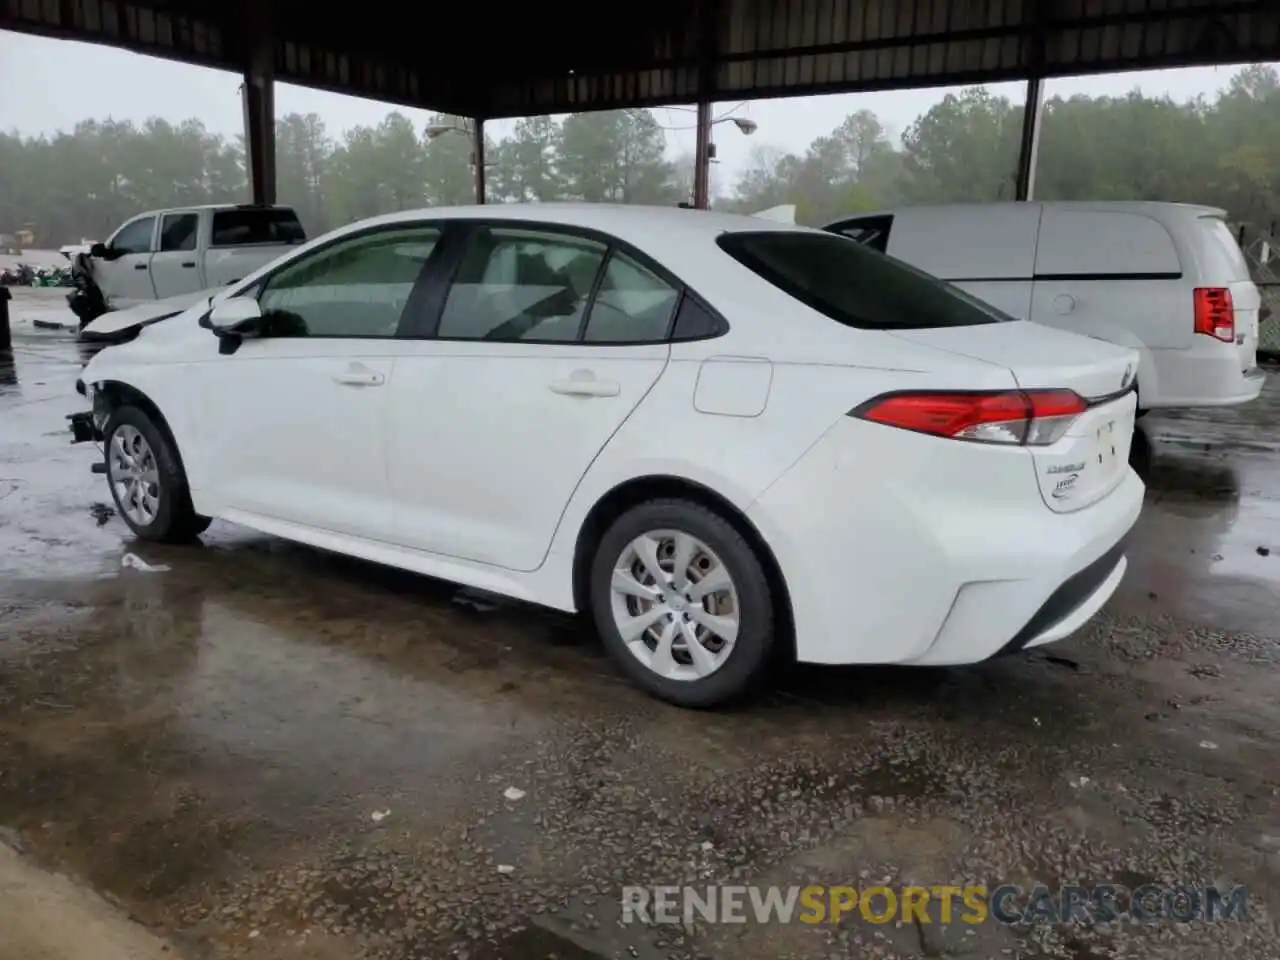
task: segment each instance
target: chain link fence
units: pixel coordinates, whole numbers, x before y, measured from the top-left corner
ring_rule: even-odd
[[[1260,355],[1273,360],[1280,360],[1280,238],[1273,231],[1251,230],[1243,226],[1238,235],[1244,253],[1255,281],[1259,286],[1263,301],[1263,320],[1260,327],[1258,351]]]

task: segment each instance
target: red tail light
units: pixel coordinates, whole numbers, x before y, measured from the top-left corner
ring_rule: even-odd
[[[1196,333],[1211,336],[1223,342],[1235,343],[1234,309],[1231,291],[1227,288],[1217,288],[1199,287],[1194,289],[1195,321],[1194,329]]]
[[[1062,437],[1070,425],[1089,405],[1074,390],[1056,390],[983,392],[907,392],[886,394],[868,401],[849,413],[853,416],[886,425],[942,437],[981,442],[1039,446],[1051,444]]]

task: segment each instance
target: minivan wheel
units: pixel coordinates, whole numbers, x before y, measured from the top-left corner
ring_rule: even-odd
[[[195,513],[189,495],[185,476],[172,441],[143,409],[126,405],[114,410],[104,430],[107,479],[119,514],[139,539],[160,542],[187,542],[206,529],[212,521]]]
[[[768,663],[775,634],[775,616],[770,587],[761,562],[746,539],[725,518],[698,503],[677,499],[663,499],[640,504],[618,517],[601,538],[590,571],[590,601],[596,625],[611,656],[632,680],[657,697],[685,707],[710,707],[744,694],[760,679]]]

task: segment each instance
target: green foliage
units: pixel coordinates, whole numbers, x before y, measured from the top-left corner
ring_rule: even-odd
[[[1240,70],[1220,97],[1183,104],[1145,96],[1055,98],[1046,103],[1037,175],[1037,197],[1044,199],[1154,199],[1193,201],[1226,207],[1235,219],[1267,224],[1280,219],[1280,75],[1269,65]],[[873,112],[857,111],[799,155],[757,144],[729,196],[716,200],[716,207],[751,212],[790,202],[803,223],[823,223],[842,215],[910,202],[1011,199],[1023,108],[977,87],[947,96],[908,127],[896,143]],[[241,139],[210,134],[197,119],[175,124],[154,118],[142,125],[92,120],[48,138],[0,134],[0,232],[30,226],[43,246],[106,236],[118,223],[142,210],[194,203],[239,201],[247,197]],[[429,138],[402,114],[393,112],[378,126],[353,128],[335,139],[317,114],[284,116],[278,120],[276,156],[279,200],[294,205],[312,235],[366,216],[414,207],[472,203],[475,196],[469,121],[440,114],[429,123],[458,130]],[[668,204],[691,198],[692,158],[668,159],[663,131],[649,110],[624,111],[519,120],[508,138],[485,143],[487,194],[491,201],[573,200]]]
[[[1035,197],[1047,200],[1162,200],[1204,203],[1226,208],[1234,218],[1268,225],[1280,218],[1280,77],[1273,66],[1257,65],[1242,70],[1213,104],[1198,100],[1184,105],[1134,92],[1122,97],[1049,99],[1044,108]],[[817,139],[801,157],[758,146],[732,197],[721,205],[748,212],[794,202],[801,222],[822,224],[849,213],[907,203],[1012,200],[1023,108],[979,88],[948,95],[907,128],[896,148],[871,114],[853,114],[829,136]]]

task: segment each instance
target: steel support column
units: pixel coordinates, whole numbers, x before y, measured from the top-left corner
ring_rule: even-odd
[[[720,0],[700,0],[697,11],[698,41],[697,111],[693,207],[700,209],[710,209],[710,172],[715,150],[712,140],[713,117],[712,111],[717,85],[718,28],[720,24]]]
[[[274,47],[265,4],[246,4],[247,17],[246,42],[247,60],[241,89],[244,113],[246,164],[252,203],[273,204],[276,200],[274,79]]]
[[[1029,201],[1033,199],[1044,98],[1044,80],[1038,77],[1028,80],[1015,182],[1015,199],[1019,201]]]
[[[712,103],[702,100],[697,105],[695,156],[695,166],[693,188],[693,206],[698,209],[709,209],[710,199],[710,168],[712,157]]]
[[[486,184],[484,122],[483,118],[476,118],[473,123],[473,140],[471,160],[474,167],[475,201],[478,204],[485,204]]]

